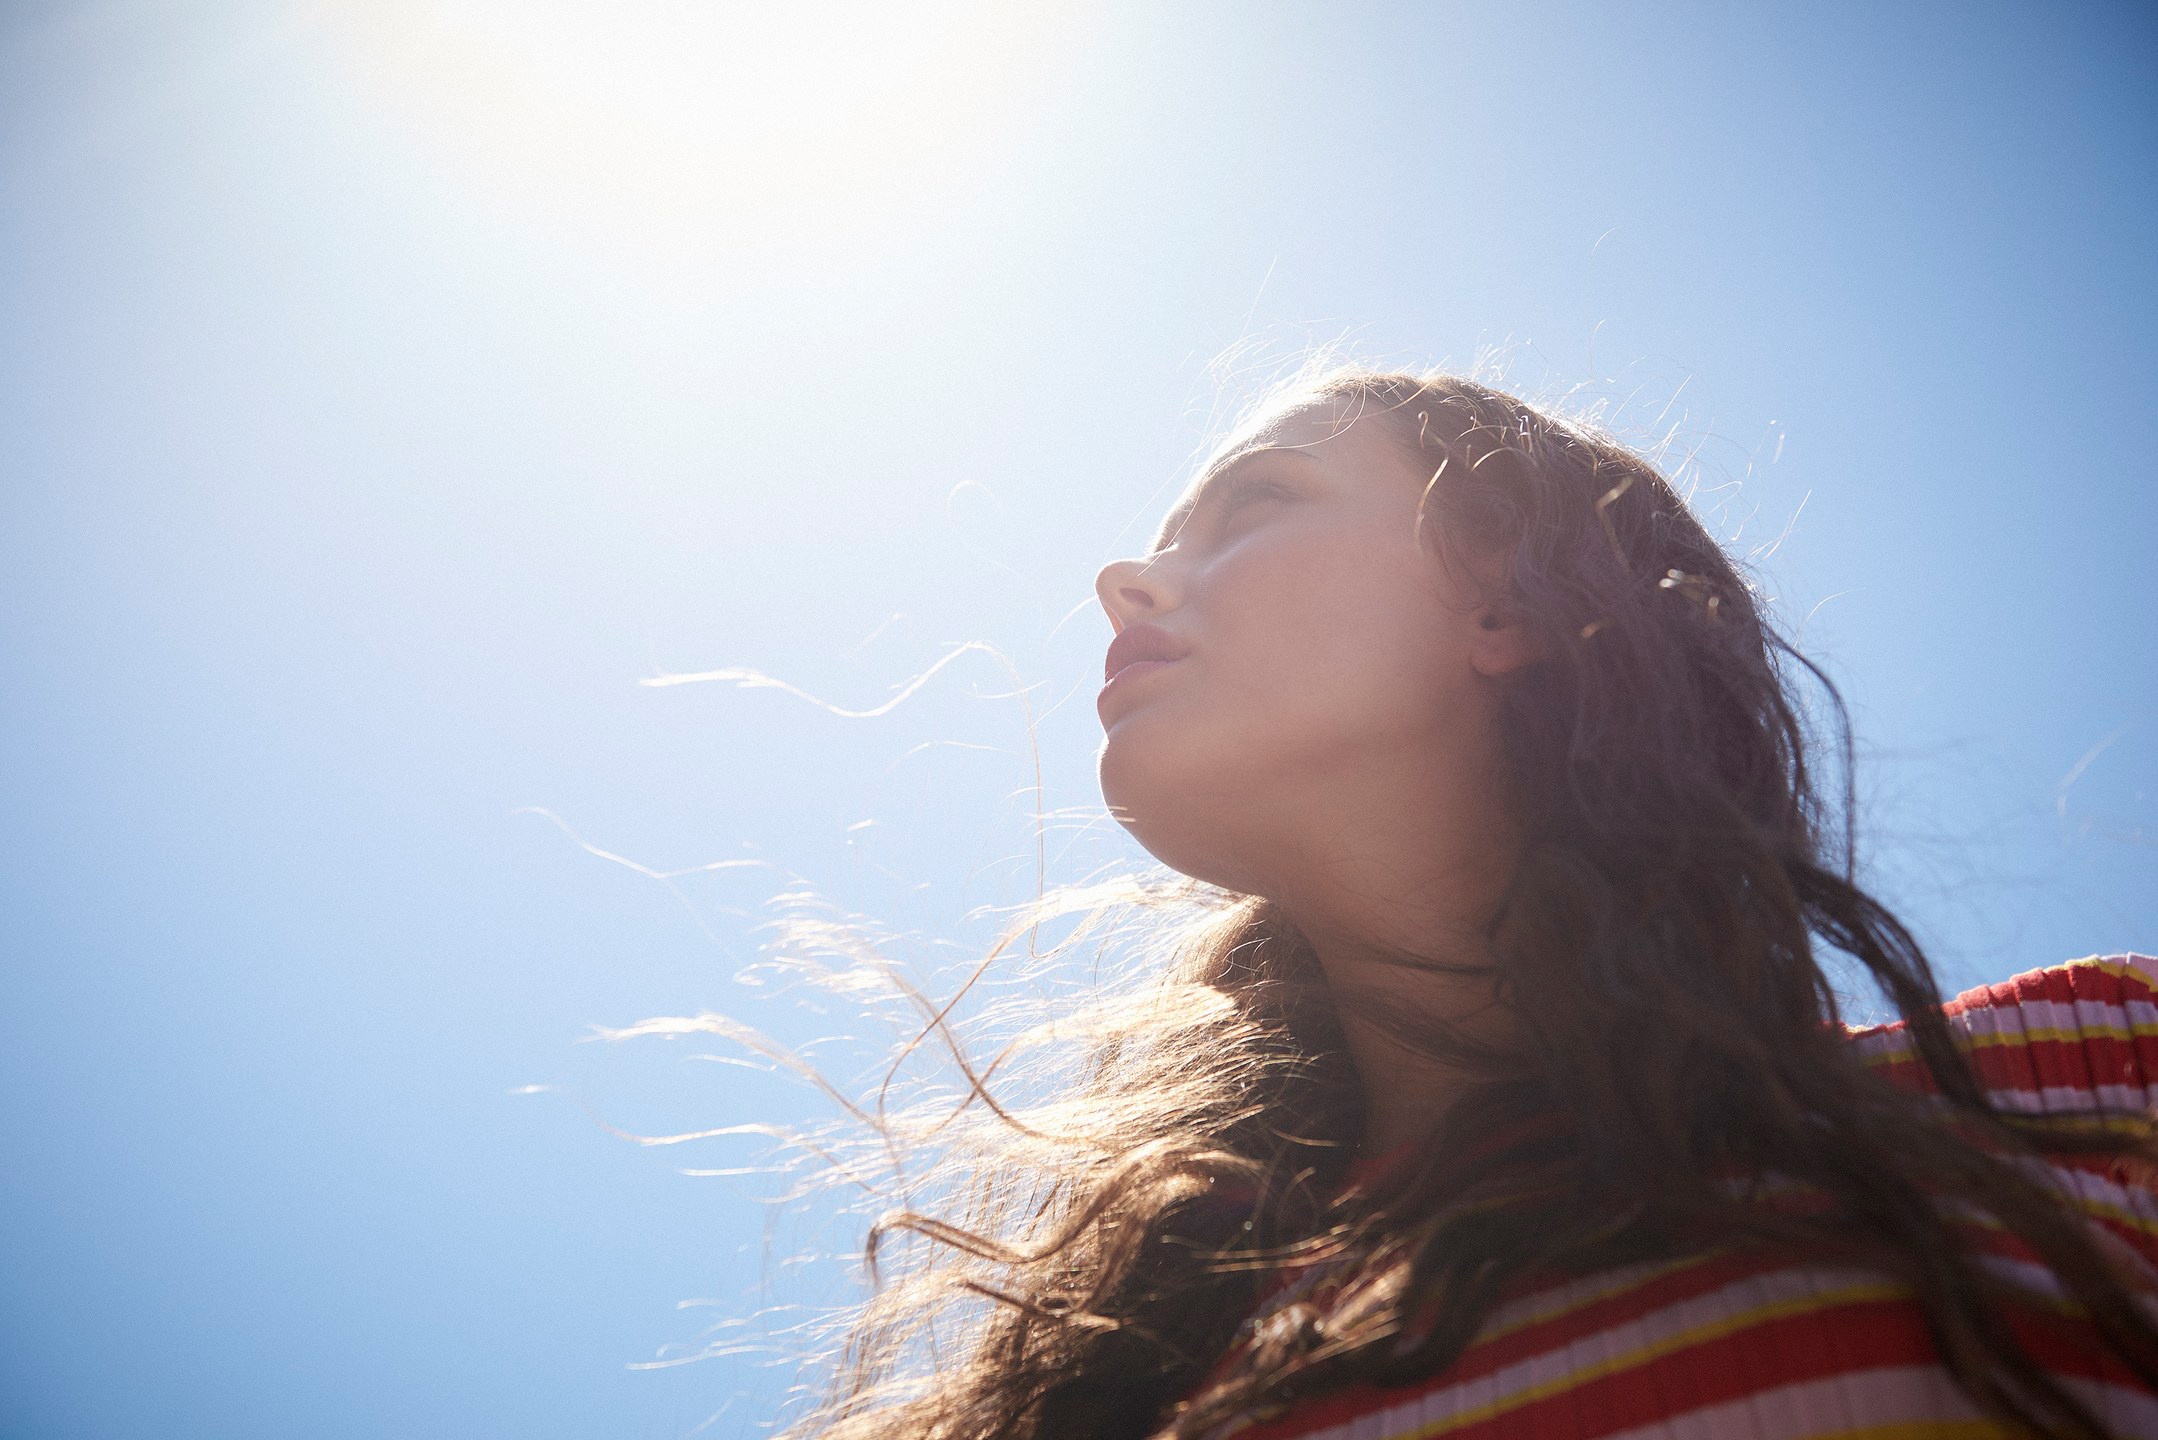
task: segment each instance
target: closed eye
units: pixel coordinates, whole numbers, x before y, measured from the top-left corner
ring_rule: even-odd
[[[1261,501],[1270,500],[1283,500],[1291,498],[1289,490],[1277,483],[1260,477],[1251,477],[1237,481],[1219,503],[1219,513],[1223,522]]]
[[[1177,543],[1189,524],[1196,520],[1212,532],[1226,528],[1234,514],[1262,501],[1299,499],[1299,491],[1271,477],[1272,465],[1255,468],[1253,463],[1262,455],[1273,456],[1276,464],[1292,465],[1308,461],[1298,451],[1267,448],[1246,453],[1228,462],[1200,485],[1195,493],[1173,510],[1158,530],[1150,553],[1157,553]]]

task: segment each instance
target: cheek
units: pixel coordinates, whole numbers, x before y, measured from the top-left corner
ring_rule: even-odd
[[[1391,770],[1452,732],[1471,672],[1430,558],[1404,545],[1405,555],[1388,555],[1367,535],[1348,535],[1322,545],[1303,535],[1292,552],[1252,547],[1205,577],[1195,597],[1205,616],[1188,670],[1162,672],[1152,692],[1130,704],[1113,726],[1100,758],[1104,796],[1157,856],[1187,873],[1200,873],[1175,837],[1187,826],[1211,834],[1259,796],[1369,764]]]
[[[1364,542],[1311,553],[1240,595],[1224,616],[1230,629],[1223,659],[1234,662],[1234,681],[1247,704],[1272,710],[1278,728],[1294,729],[1305,742],[1345,741],[1413,731],[1441,718],[1455,675],[1470,674],[1454,640],[1457,622],[1443,606],[1428,556],[1385,556]]]

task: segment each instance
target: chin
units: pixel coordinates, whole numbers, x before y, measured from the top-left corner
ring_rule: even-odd
[[[1150,818],[1175,806],[1179,777],[1188,777],[1189,768],[1175,746],[1159,743],[1161,737],[1145,734],[1146,727],[1127,716],[1106,735],[1097,756],[1097,771],[1103,798],[1112,815],[1135,833],[1146,827]]]
[[[1158,862],[1193,879],[1243,893],[1253,893],[1253,878],[1234,862],[1234,838],[1242,811],[1256,798],[1247,787],[1210,782],[1203,757],[1181,757],[1157,747],[1131,744],[1131,737],[1120,735],[1105,740],[1097,761],[1102,794],[1111,814]]]

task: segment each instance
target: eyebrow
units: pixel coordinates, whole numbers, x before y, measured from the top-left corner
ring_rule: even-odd
[[[1164,518],[1154,537],[1149,553],[1159,553],[1198,511],[1214,503],[1255,462],[1263,457],[1287,454],[1312,465],[1320,463],[1300,446],[1260,445],[1238,451],[1218,462],[1188,499],[1174,507]]]

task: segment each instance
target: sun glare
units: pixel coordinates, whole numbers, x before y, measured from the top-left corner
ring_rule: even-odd
[[[681,5],[609,10],[488,0],[458,6],[379,0],[316,12],[367,101],[466,198],[615,254],[630,268],[654,262],[710,272],[716,260],[784,266],[861,243],[865,223],[885,237],[956,207],[1035,113],[1019,90],[1024,60],[1048,38],[1023,12],[992,5],[822,8]]]

